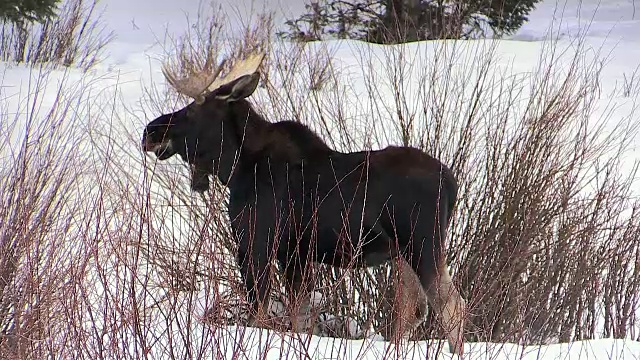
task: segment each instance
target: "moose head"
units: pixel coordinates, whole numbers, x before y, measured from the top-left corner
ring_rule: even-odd
[[[251,109],[243,100],[254,92],[258,84],[260,75],[258,69],[264,57],[264,53],[255,53],[248,56],[243,60],[237,61],[225,76],[219,76],[226,61],[221,62],[214,71],[209,72],[201,71],[185,78],[179,78],[164,65],[162,70],[167,82],[179,93],[194,99],[190,104],[175,112],[161,115],[149,123],[144,130],[141,144],[143,151],[155,153],[159,160],[165,160],[177,154],[190,165],[192,179],[191,186],[194,191],[203,192],[209,188],[209,175],[216,173],[223,183],[228,182],[238,146],[234,136],[224,136],[235,130],[236,122],[232,121],[237,117],[247,116]]]

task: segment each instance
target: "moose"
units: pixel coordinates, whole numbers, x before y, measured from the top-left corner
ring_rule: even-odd
[[[221,77],[224,60],[215,69],[180,78],[164,65],[162,70],[168,84],[193,101],[180,110],[160,116],[147,124],[142,137],[142,151],[154,153],[160,161],[177,154],[189,165],[192,191],[205,192],[210,188],[209,176],[214,176],[229,189],[228,211],[232,230],[238,244],[237,261],[252,309],[249,324],[257,326],[267,311],[271,259],[277,259],[284,269],[285,289],[290,297],[310,292],[314,284],[309,264],[320,263],[341,267],[370,267],[400,260],[407,264],[440,320],[447,337],[450,352],[462,354],[465,302],[453,283],[445,262],[444,249],[446,234],[457,196],[457,183],[452,171],[445,164],[416,148],[392,146],[379,150],[343,152],[332,149],[311,129],[296,121],[269,122],[257,112],[247,99],[257,88],[260,77],[259,69],[265,54],[258,51],[240,59]],[[420,317],[412,326],[417,326],[425,319]]]

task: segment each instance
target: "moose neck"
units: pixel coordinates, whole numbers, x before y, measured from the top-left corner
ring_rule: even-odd
[[[232,180],[233,173],[235,168],[241,166],[246,162],[248,157],[262,149],[263,140],[263,135],[270,124],[254,110],[248,101],[243,99],[229,104],[229,115],[228,120],[223,123],[223,144],[217,170],[217,175],[219,179],[223,184],[228,185]]]

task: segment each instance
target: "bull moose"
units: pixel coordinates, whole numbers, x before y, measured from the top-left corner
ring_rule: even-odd
[[[354,266],[371,267],[395,260],[407,261],[433,308],[439,314],[451,351],[462,355],[465,302],[454,286],[445,262],[444,247],[447,229],[457,196],[457,182],[451,170],[440,161],[416,148],[391,146],[384,149],[346,153],[334,150],[309,128],[296,121],[267,122],[253,107],[247,99],[257,88],[264,53],[255,53],[237,61],[225,75],[221,76],[222,63],[214,70],[180,78],[163,66],[166,81],[178,92],[195,100],[180,110],[159,116],[145,127],[142,140],[142,149],[163,160],[177,154],[191,167],[191,190],[204,193],[209,187],[209,175],[216,176],[229,190],[228,210],[233,233],[238,242],[237,260],[252,309],[249,323],[254,326],[264,316],[268,303],[270,259],[276,258],[284,268],[285,288],[292,297],[313,288],[312,278],[305,277],[312,262],[341,267]]]

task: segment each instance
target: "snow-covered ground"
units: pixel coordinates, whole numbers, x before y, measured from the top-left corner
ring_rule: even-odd
[[[137,138],[146,122],[159,114],[141,103],[147,89],[162,86],[160,67],[163,55],[162,44],[166,33],[174,37],[184,33],[187,24],[186,15],[195,19],[202,4],[196,1],[158,0],[104,0],[105,9],[104,16],[107,27],[115,32],[116,40],[108,46],[106,60],[87,73],[73,69],[52,71],[49,75],[44,94],[35,108],[35,119],[46,114],[60,93],[80,104],[66,117],[92,134],[91,144],[106,152],[114,139],[126,152],[117,156],[119,165],[128,166],[134,178],[142,173],[142,157],[137,148]],[[613,1],[555,1],[545,0],[530,15],[530,21],[508,39],[498,41],[480,40],[461,45],[459,71],[473,73],[464,59],[478,51],[495,53],[498,64],[494,71],[517,74],[535,71],[548,40],[558,39],[558,48],[568,49],[570,59],[575,40],[583,36],[587,47],[591,47],[586,56],[597,53],[607,59],[602,74],[601,97],[597,102],[596,116],[607,116],[614,121],[631,116],[630,122],[640,122],[640,112],[635,111],[640,94],[640,5],[631,0]],[[603,339],[562,344],[524,347],[512,344],[472,343],[465,344],[466,358],[517,359],[640,359],[640,341]],[[361,126],[385,127],[385,124],[367,124],[367,110],[373,106],[357,93],[366,89],[363,77],[370,65],[382,73],[389,54],[384,47],[349,41],[331,41],[321,44],[312,44],[310,48],[330,53],[340,68],[344,83],[353,83],[353,105],[345,116],[352,121],[353,131],[366,132]],[[301,358],[332,359],[379,358],[396,349],[377,339],[355,340],[339,340],[314,336],[309,338],[305,354],[291,355]],[[269,349],[264,358],[279,358],[289,342],[284,335],[272,334],[261,340],[259,330],[230,327],[218,330],[219,334],[213,334],[222,354],[230,356],[242,342],[250,352],[245,354],[249,358],[259,358],[258,352]],[[25,66],[0,63],[2,97],[8,114],[31,112],[31,104],[25,101],[28,93],[33,93],[38,71]],[[416,72],[428,67],[430,59],[442,42],[409,44],[405,48]],[[263,3],[267,9],[275,11],[275,23],[300,13],[304,8],[300,0],[280,0]],[[222,2],[224,12],[245,21],[249,12],[262,10],[262,2],[259,6],[248,0]],[[432,358],[437,342],[419,342],[398,351],[397,356],[403,358]],[[0,131],[11,131],[12,142],[0,147],[1,166],[11,166],[8,162],[22,140],[20,127],[10,129],[0,124]],[[640,151],[634,151],[625,159],[630,165],[640,159]],[[162,358],[162,347],[155,347],[149,354]],[[372,64],[363,63],[362,53],[371,54]],[[375,145],[382,146],[396,139],[380,139]],[[452,357],[445,349],[438,357],[447,358]],[[163,110],[171,109],[174,104],[166,103]],[[176,162],[158,166],[170,168]],[[88,169],[87,176],[99,176]],[[121,101],[124,108],[115,107]]]
[[[288,343],[300,342],[305,344],[303,353],[291,358],[300,359],[373,359],[389,358],[400,359],[444,359],[459,358],[447,352],[445,342],[416,342],[398,347],[376,340],[347,340],[301,335],[281,335],[255,329],[238,327],[229,327],[215,332],[213,336],[219,339],[218,343],[227,353],[228,358],[232,358],[233,350],[238,348],[251,349],[243,354],[248,359],[283,359],[282,349],[287,347]],[[559,344],[540,346],[520,346],[513,344],[480,343],[466,344],[464,359],[519,359],[523,360],[550,359],[638,359],[640,355],[640,342],[621,340],[593,340],[589,341],[579,341],[566,344]],[[228,340],[230,338],[241,339],[232,345]],[[440,350],[436,355],[435,348]]]

